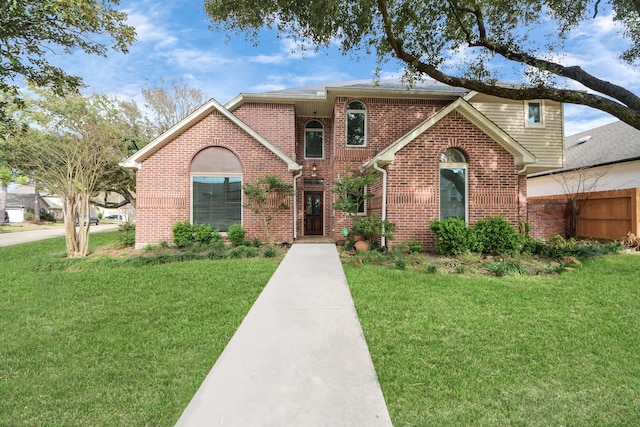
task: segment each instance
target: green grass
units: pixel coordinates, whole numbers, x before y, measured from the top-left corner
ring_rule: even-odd
[[[392,270],[387,268],[344,266],[378,376],[395,426],[640,426],[640,255],[609,255],[589,261],[579,269],[552,276],[491,278]]]
[[[142,267],[101,267],[79,271],[34,272],[32,268],[38,258],[64,252],[64,240],[60,238],[0,249],[0,426],[33,426],[37,425],[66,426],[86,425],[103,426],[173,426],[252,304],[277,267],[277,260],[263,258],[211,261],[194,261]],[[92,248],[115,242],[116,232],[91,235]]]

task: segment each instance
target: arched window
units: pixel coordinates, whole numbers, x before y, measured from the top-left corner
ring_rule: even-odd
[[[366,107],[361,101],[354,101],[349,103],[347,109],[347,137],[346,146],[366,146]]]
[[[449,148],[440,155],[440,219],[444,219],[454,217],[458,217],[468,222],[468,166],[466,157],[460,150],[453,148]]]
[[[235,223],[241,223],[242,215],[242,166],[236,155],[231,151],[221,147],[209,147],[198,153],[193,159],[190,170],[192,187],[191,220],[192,224],[208,224],[213,229],[217,229],[222,232],[228,231],[229,226]]]
[[[305,125],[305,158],[323,158],[323,147],[324,131],[323,126],[318,120],[312,120]]]

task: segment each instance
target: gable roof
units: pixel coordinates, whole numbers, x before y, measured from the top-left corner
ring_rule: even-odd
[[[412,99],[421,98],[453,100],[468,93],[467,89],[449,86],[431,79],[416,82],[410,87],[400,78],[375,81],[371,79],[356,80],[286,89],[260,93],[242,93],[224,105],[228,110],[233,111],[246,102],[269,103],[273,102],[294,104],[298,116],[332,117],[336,97],[340,96],[353,97],[381,97],[408,98]]]
[[[140,168],[142,162],[183,133],[212,112],[217,111],[227,118],[286,163],[290,171],[296,171],[302,169],[302,166],[298,164],[257,132],[237,117],[215,100],[212,99],[207,102],[152,141],[147,145],[120,164],[125,167],[134,168]]]
[[[407,133],[363,165],[362,164],[361,169],[366,169],[371,167],[376,163],[383,165],[393,162],[396,153],[452,112],[456,111],[484,132],[505,149],[513,155],[515,165],[524,166],[533,163],[537,161],[535,156],[463,98],[458,98],[432,116],[427,119]]]
[[[566,157],[564,170],[597,166],[607,164],[623,162],[640,158],[640,131],[620,120],[612,123],[592,129],[588,131],[573,135],[565,138],[565,149]]]
[[[640,131],[621,121],[618,121],[570,136],[564,138],[564,144],[565,156],[564,167],[544,172],[531,174],[531,178],[580,169],[595,167],[640,160]]]

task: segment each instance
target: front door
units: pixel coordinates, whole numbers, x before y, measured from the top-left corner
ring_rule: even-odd
[[[305,202],[304,235],[323,235],[323,192],[316,191],[312,192],[304,192]]]

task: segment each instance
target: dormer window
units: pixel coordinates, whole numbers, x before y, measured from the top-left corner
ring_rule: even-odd
[[[346,115],[347,119],[347,135],[346,146],[366,146],[366,107],[361,101],[354,101],[348,104]]]
[[[323,158],[324,155],[323,150],[324,131],[322,123],[316,120],[312,120],[307,123],[305,127],[305,158]]]
[[[544,105],[542,100],[537,100],[533,101],[525,101],[524,105],[525,121],[525,127],[536,127],[540,128],[544,127]]]

